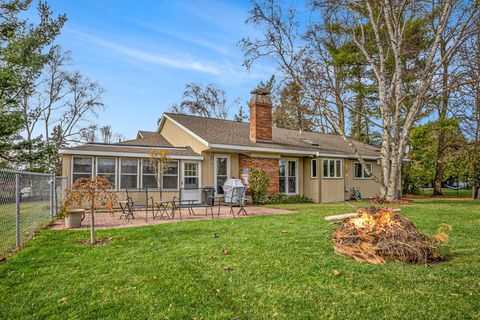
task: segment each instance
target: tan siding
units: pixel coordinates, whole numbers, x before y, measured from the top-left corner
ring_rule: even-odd
[[[346,172],[345,177],[345,184],[349,191],[345,193],[345,199],[350,199],[352,192],[352,187],[359,187],[362,197],[367,198],[374,197],[379,195],[380,189],[379,185],[372,179],[354,179],[354,163],[359,161],[353,160],[347,160]],[[372,169],[374,174],[378,177],[380,176],[380,165],[377,164],[376,161],[367,161],[367,163],[372,163]]]
[[[317,178],[311,178],[311,159],[309,158],[304,158],[303,163],[304,161],[303,180],[303,185],[304,195],[308,197],[314,201],[314,202],[318,202],[320,201],[319,196],[319,179]],[[317,161],[317,173],[318,171],[318,159]]]
[[[211,152],[203,152],[202,155],[204,159],[203,158],[202,165],[202,185],[203,187],[210,186],[214,187],[214,154]]]
[[[323,160],[331,158],[319,158],[319,173],[321,176],[321,181],[320,192],[321,202],[335,202],[344,201],[345,196],[344,195],[345,181],[344,183],[345,171],[345,159],[342,159],[342,178],[323,178]]]
[[[311,178],[310,175],[310,167],[311,163],[310,158],[305,158],[303,161],[303,186],[304,194],[315,202],[319,202],[320,201],[319,196],[319,185],[318,178]],[[317,162],[317,166],[318,168],[318,164]]]
[[[201,153],[209,148],[204,144],[191,135],[175,123],[168,119],[166,119],[160,132],[160,133],[164,138],[174,146],[180,147],[184,147],[188,146],[192,148],[196,153]]]

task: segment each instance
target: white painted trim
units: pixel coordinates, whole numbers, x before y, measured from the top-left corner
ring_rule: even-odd
[[[90,158],[92,162],[91,163],[91,168],[92,166],[91,173],[91,179],[94,175],[95,169],[95,159],[93,156],[87,157],[89,156],[72,156],[70,168],[70,184],[73,184],[73,174],[74,174],[73,170],[74,162],[74,158]]]
[[[343,154],[335,154],[321,153],[317,152],[316,155],[318,157],[338,158],[357,159],[359,158],[355,155],[349,154],[351,155]],[[368,160],[375,160],[380,159],[380,156],[377,157],[373,156],[362,156],[363,159]]]
[[[160,130],[165,120],[163,119],[168,119],[174,123],[179,127],[185,131],[200,142],[206,146],[209,147],[209,143],[204,139],[186,127],[181,124],[180,123],[169,116],[165,114],[163,115],[158,127],[157,132],[160,133]]]
[[[218,158],[226,158],[227,160],[227,179],[230,179],[231,177],[231,170],[230,165],[231,167],[231,162],[230,155],[226,154],[215,154],[214,157],[214,182],[215,194],[217,191],[217,166]]]
[[[151,155],[144,153],[136,153],[122,152],[100,151],[77,150],[61,149],[58,154],[67,154],[76,155],[101,156],[124,157],[147,158]],[[172,159],[198,160],[203,160],[203,156],[192,156],[172,155],[168,155],[167,158]]]
[[[148,146],[142,145],[144,146],[136,145],[132,145],[124,144],[126,145],[108,144],[88,143],[81,146],[91,146],[104,147],[125,148],[125,147],[129,148],[144,149],[165,150],[176,150],[185,151],[189,149],[186,147],[164,147]],[[72,148],[73,149],[66,148],[67,149],[60,149],[60,151],[72,151],[76,150]]]
[[[310,159],[310,178],[313,179],[317,179],[318,177],[318,159],[314,158],[315,159]],[[313,176],[313,163],[315,160],[316,176]]]

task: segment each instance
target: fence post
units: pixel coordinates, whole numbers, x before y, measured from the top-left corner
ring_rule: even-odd
[[[52,176],[50,182],[50,222],[53,222],[54,216],[54,194],[55,192],[54,188],[55,180],[54,176]]]
[[[16,213],[16,247],[19,248],[21,243],[20,244],[21,239],[20,234],[21,230],[20,229],[20,203],[21,199],[20,188],[20,177],[18,173],[15,173],[15,193]]]

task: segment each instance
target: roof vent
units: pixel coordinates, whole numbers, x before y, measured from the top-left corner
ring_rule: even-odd
[[[304,138],[301,140],[313,146],[319,146],[319,144],[311,141],[311,140]]]

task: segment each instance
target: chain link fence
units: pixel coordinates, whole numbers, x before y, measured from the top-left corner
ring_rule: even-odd
[[[0,170],[0,257],[24,244],[37,230],[46,226],[53,221],[56,217],[64,197],[64,191],[66,187],[66,181],[65,177],[56,177],[52,175],[36,173],[5,170]]]

